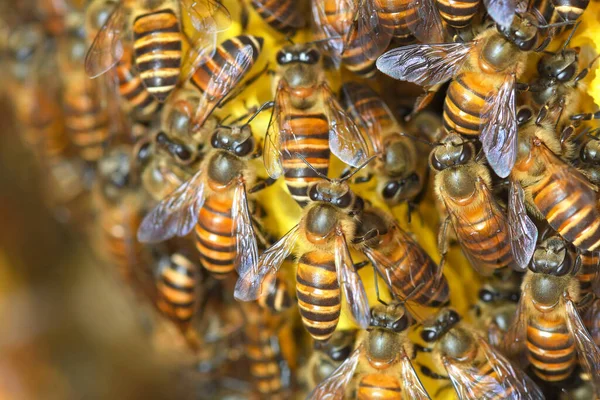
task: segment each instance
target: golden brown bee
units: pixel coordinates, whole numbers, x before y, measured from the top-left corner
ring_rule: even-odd
[[[431,87],[452,79],[445,98],[444,107],[444,125],[448,131],[453,130],[460,134],[470,136],[478,136],[489,164],[497,175],[503,178],[508,176],[516,160],[517,146],[517,126],[515,92],[516,79],[524,72],[528,51],[541,50],[548,42],[537,45],[542,36],[538,21],[533,21],[530,13],[524,16],[516,15],[512,25],[508,27],[490,28],[475,37],[472,41],[465,43],[410,45],[391,50],[378,59],[377,66],[381,71],[394,78],[411,82],[424,86]]]
[[[341,290],[350,308],[353,318],[362,327],[368,326],[368,313],[369,308],[365,290],[351,257],[347,242],[353,239],[358,215],[363,207],[364,201],[352,192],[346,182],[338,180],[322,180],[312,185],[309,191],[310,202],[304,210],[300,222],[283,237],[262,254],[257,264],[240,274],[234,294],[238,300],[247,301],[255,300],[262,295],[262,283],[270,275],[275,275],[283,262],[292,252],[297,245],[299,246],[296,277],[296,292],[301,316],[305,327],[315,340],[328,340],[335,330],[341,313]]]
[[[386,306],[378,305],[372,309],[370,327],[358,340],[358,345],[351,355],[326,379],[319,384],[307,398],[315,400],[329,398],[338,399],[347,398],[370,399],[376,398],[387,399],[397,398],[418,399],[430,399],[412,366],[411,361],[414,356],[414,349],[407,335],[413,320],[400,303],[393,303]],[[358,370],[353,385],[351,382],[357,370]],[[350,386],[352,394],[347,393]]]
[[[308,188],[310,184],[320,179],[318,174],[327,176],[331,152],[350,166],[357,167],[367,159],[367,145],[359,130],[349,116],[345,113],[326,83],[320,52],[313,45],[299,44],[285,47],[277,53],[278,70],[275,85],[276,89],[273,113],[265,141],[264,163],[268,173],[274,180],[283,174],[289,191],[294,199],[303,207],[308,203]],[[304,160],[308,161],[314,167],[310,169]]]
[[[308,386],[310,390],[314,389],[317,385],[333,373],[352,353],[357,335],[357,331],[353,330],[336,330],[331,338],[326,341],[315,341],[313,351],[307,365],[306,373]]]
[[[492,195],[490,174],[486,167],[475,159],[475,146],[455,133],[450,133],[430,154],[430,166],[436,172],[434,185],[436,193],[443,203],[449,215],[440,231],[438,242],[444,255],[446,251],[445,239],[448,222],[451,222],[461,247],[475,269],[485,275],[491,274],[494,270],[514,265],[513,251],[525,252],[527,249],[512,247],[507,215],[501,209]]]
[[[122,0],[116,7],[96,37],[86,57],[85,64],[86,71],[91,78],[101,75],[116,65],[123,56],[125,47],[132,46],[134,55],[134,64],[147,90],[161,103],[166,99],[178,83],[181,71],[189,68],[214,50],[217,32],[227,28],[231,22],[228,11],[218,2],[211,0],[196,1],[190,0]],[[190,21],[197,34],[188,40],[194,44],[186,60],[187,65],[182,65],[183,48],[186,37],[182,22],[184,14]]]
[[[250,160],[261,155],[250,127],[247,123],[241,126],[221,126],[215,130],[210,139],[211,149],[200,164],[199,170],[193,176],[165,198],[145,217],[138,232],[138,239],[143,242],[158,242],[177,236],[185,236],[193,230],[195,231],[195,241],[203,266],[217,278],[224,278],[235,269],[241,274],[255,267],[258,257],[257,234],[248,204],[247,193],[253,193],[266,187],[271,181],[257,181],[255,170],[248,164]]]
[[[433,318],[423,323],[422,338],[425,342],[433,344],[432,350],[434,359],[439,369],[445,370],[460,400],[491,399],[527,399],[544,400],[543,393],[533,381],[520,369],[513,365],[497,350],[493,348],[471,327],[462,322],[460,316],[455,310],[447,308],[442,310]],[[427,369],[423,368],[423,373],[435,379],[444,377],[429,373]]]
[[[449,290],[448,283],[441,270],[418,243],[413,240],[397,223],[392,216],[379,209],[370,207],[361,213],[354,242],[366,255],[381,277],[385,280],[393,295],[399,299],[409,299],[424,306],[439,307],[449,302]]]
[[[394,206],[406,201],[411,205],[423,191],[427,177],[427,165],[420,160],[420,153],[415,141],[405,134],[406,129],[398,123],[392,112],[380,96],[372,89],[368,85],[354,82],[350,82],[343,85],[341,99],[343,105],[359,127],[363,129],[363,135],[369,138],[374,152],[377,156],[367,169],[368,176],[355,178],[355,183],[368,181],[374,175],[377,179],[377,192],[389,206]]]
[[[304,27],[306,23],[301,7],[302,5],[292,0],[251,0],[250,3],[252,7],[269,26],[281,33],[288,35],[293,35],[299,29]]]
[[[531,123],[519,129],[519,143],[517,159],[510,178],[523,188],[524,198],[529,210],[541,219],[545,219],[552,228],[565,239],[583,251],[594,251],[600,248],[600,212],[596,206],[596,188],[582,173],[560,158],[562,155],[568,156],[563,149],[554,129],[542,122],[537,124]],[[514,204],[522,203],[522,198]],[[516,206],[508,204],[510,209]]]

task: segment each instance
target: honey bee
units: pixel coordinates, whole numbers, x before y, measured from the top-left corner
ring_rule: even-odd
[[[529,8],[537,11],[544,19],[550,23],[558,23],[562,21],[569,21],[573,22],[579,19],[589,4],[589,0],[531,0],[529,3]]]
[[[414,356],[414,349],[407,336],[408,330],[412,323],[412,319],[401,303],[393,303],[385,306],[378,305],[372,309],[370,327],[358,340],[358,345],[349,357],[326,379],[319,384],[307,398],[312,399],[323,399],[328,398],[339,399],[346,398],[347,389],[357,369],[356,382],[352,389],[353,393],[351,398],[365,399],[384,398],[431,399],[419,379],[410,361]]]
[[[490,275],[494,270],[514,265],[513,251],[524,252],[528,250],[515,246],[511,246],[508,218],[492,196],[490,174],[486,167],[475,159],[475,146],[455,133],[449,133],[431,153],[429,161],[432,169],[436,171],[434,187],[437,195],[445,205],[448,215],[439,233],[438,244],[443,254],[447,252],[445,241],[448,222],[451,222],[461,247],[475,269],[485,275]]]
[[[289,191],[298,204],[303,207],[308,204],[308,186],[319,178],[318,174],[328,176],[330,152],[350,166],[356,167],[367,160],[368,147],[359,130],[342,108],[326,83],[320,53],[313,45],[299,44],[285,47],[277,53],[278,72],[275,84],[276,89],[273,113],[265,141],[264,163],[270,177],[275,179],[283,174]],[[303,162],[305,158],[315,168],[310,168]]]
[[[313,345],[313,352],[307,364],[307,382],[310,389],[314,388],[334,372],[339,366],[343,362],[350,356],[353,350],[357,334],[356,330],[337,330],[328,341],[315,341]]]
[[[355,321],[363,328],[368,326],[368,318],[369,306],[364,287],[352,260],[347,241],[352,241],[357,221],[356,217],[363,208],[364,201],[353,193],[346,182],[342,180],[322,180],[312,184],[308,193],[311,201],[304,210],[300,222],[272,246],[263,253],[256,264],[240,275],[234,293],[235,298],[242,301],[252,301],[262,296],[262,282],[270,275],[275,275],[283,262],[292,252],[297,245],[301,245],[297,262],[296,283],[296,292],[301,316],[305,327],[315,340],[326,340],[331,337],[336,328],[341,312],[341,294],[342,290]]]
[[[264,309],[269,310],[273,313],[279,313],[290,308],[292,304],[292,299],[288,291],[288,286],[284,280],[270,274],[264,281],[263,284],[265,288],[263,289],[267,294],[259,298],[257,302],[260,307]]]
[[[211,149],[200,164],[199,170],[187,181],[161,201],[144,219],[138,231],[138,239],[142,242],[158,242],[177,236],[184,236],[195,229],[195,241],[203,266],[212,273],[214,277],[222,279],[235,269],[241,274],[254,267],[258,259],[257,235],[260,233],[253,228],[253,221],[248,204],[247,193],[253,193],[264,188],[274,181],[268,180],[257,181],[255,170],[248,164],[251,159],[258,157],[260,153],[249,125],[253,117],[243,126],[221,126],[215,130],[210,139]]]
[[[88,75],[94,79],[112,68],[123,58],[125,46],[132,46],[135,66],[147,90],[160,102],[164,102],[177,84],[182,70],[187,71],[200,60],[214,51],[217,33],[228,28],[231,22],[228,11],[218,2],[210,0],[197,1],[187,0],[122,0],[116,7],[107,21],[98,33],[86,56],[85,68]],[[186,59],[186,65],[182,65],[183,47],[186,36],[181,21],[184,13],[188,17],[196,34],[190,40],[193,46]]]
[[[449,302],[449,290],[448,283],[440,269],[418,243],[413,240],[407,233],[403,231],[391,216],[380,210],[370,207],[361,213],[354,243],[362,250],[380,275],[386,282],[392,293],[398,298],[406,299],[409,295],[412,301],[425,306],[438,307],[445,305]],[[363,243],[357,243],[360,238]]]
[[[251,0],[250,3],[252,7],[269,26],[281,33],[288,35],[293,35],[299,29],[305,27],[306,23],[300,5],[292,0]]]
[[[508,330],[515,314],[520,296],[518,276],[514,273],[505,279],[493,277],[488,279],[478,293],[478,300],[472,310],[476,321],[482,326],[486,328],[486,341],[490,344],[495,347],[499,346],[504,335]]]
[[[523,16],[516,15],[511,27],[489,28],[467,43],[436,44],[425,44],[405,46],[388,51],[378,59],[377,66],[382,72],[396,79],[409,81],[424,86],[431,87],[452,79],[445,98],[444,107],[444,125],[448,131],[453,130],[460,134],[468,136],[478,136],[489,164],[497,175],[503,178],[508,176],[516,160],[517,146],[517,128],[515,90],[516,78],[523,74],[529,51],[541,51],[548,42],[538,43],[543,36],[541,26],[529,13]]]
[[[580,261],[568,249],[566,242],[558,236],[553,236],[542,241],[536,250],[522,284],[521,297],[515,319],[503,341],[503,347],[507,356],[520,360],[523,366],[530,363],[534,374],[540,379],[547,382],[559,382],[569,377],[579,361],[585,372],[589,374],[597,395],[600,382],[600,376],[597,372],[600,365],[600,351],[588,333],[578,313],[575,305],[580,298],[578,281],[573,275],[579,267]]]
[[[540,400],[544,399],[543,393],[535,383],[520,369],[516,367],[497,350],[493,348],[478,334],[470,327],[461,321],[461,317],[455,310],[447,308],[442,310],[433,318],[423,323],[422,338],[425,342],[433,344],[433,357],[439,368],[446,371],[459,399],[533,399]],[[429,375],[433,378],[441,377],[429,374],[427,369],[423,369],[424,374]]]
[[[541,219],[545,219],[552,228],[565,239],[583,251],[596,251],[600,246],[600,212],[596,207],[596,188],[582,173],[559,157],[565,154],[558,138],[553,129],[542,121],[541,123],[525,125],[519,130],[519,146],[516,164],[511,174],[514,185],[524,192],[524,198],[516,198],[512,205],[509,204],[509,209],[517,207],[524,208],[522,204],[524,200],[530,211]]]
[[[419,151],[414,140],[404,134],[404,128],[398,123],[390,109],[374,90],[365,84],[350,82],[343,85],[341,90],[342,96],[341,101],[358,126],[363,129],[363,134],[370,139],[374,152],[377,156],[373,163],[369,165],[367,177],[358,177],[361,183],[370,180],[372,176],[376,176],[378,182],[376,191],[388,205],[394,206],[407,201],[411,207],[416,199],[423,191],[427,177],[427,169],[425,164],[419,161]]]

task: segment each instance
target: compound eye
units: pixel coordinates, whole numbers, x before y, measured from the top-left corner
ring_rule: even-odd
[[[430,158],[430,163],[431,167],[437,171],[441,171],[446,168],[445,167],[437,158],[434,152],[432,152]]]
[[[516,303],[520,300],[520,293],[516,292],[512,292],[511,294],[510,292],[509,299],[510,301]]]
[[[421,333],[421,337],[424,341],[429,343],[434,341],[437,340],[437,333],[435,330],[431,329],[424,329]]]
[[[169,140],[167,136],[164,132],[161,132],[157,134],[156,138],[156,142],[159,144],[163,145],[168,143],[169,141]]]
[[[309,196],[312,201],[318,201],[320,196],[317,188],[316,185],[314,185],[310,188],[309,192]]]
[[[345,360],[349,357],[352,350],[351,347],[347,346],[340,349],[335,349],[329,354],[331,359],[334,361],[336,361],[340,362]]]
[[[461,164],[468,162],[471,159],[472,155],[472,149],[470,145],[466,144],[462,145],[462,150],[460,155],[458,161]]]
[[[459,322],[460,320],[460,316],[456,311],[452,310],[450,310],[448,314],[448,320],[451,324],[455,324]]]
[[[517,114],[517,122],[519,126],[520,126],[531,120],[533,116],[533,114],[532,110],[528,107],[524,107],[520,109],[519,110]]]
[[[220,144],[218,132],[214,132],[211,138],[211,146],[214,148],[220,148]]]
[[[404,314],[400,319],[396,321],[392,324],[391,328],[393,331],[398,333],[403,331],[407,328],[409,324],[409,320],[406,314]]]
[[[319,61],[320,57],[320,53],[316,50],[314,49],[310,49],[306,54],[306,60],[305,62],[309,64],[315,64]]]
[[[145,161],[150,157],[151,153],[151,145],[149,142],[144,144],[139,148],[139,150],[137,154],[137,158],[138,160],[143,162]]]
[[[556,78],[560,81],[562,82],[566,82],[572,79],[576,71],[576,67],[573,63],[559,73]]]
[[[253,150],[254,146],[254,142],[253,138],[250,137],[242,143],[236,146],[234,150],[234,153],[238,156],[242,157],[247,155]]]
[[[351,204],[352,196],[350,192],[346,192],[342,197],[336,198],[334,202],[337,207],[343,208],[347,207]]]
[[[285,64],[289,62],[289,53],[282,50],[281,50],[277,52],[276,59],[277,63],[281,65]]]
[[[495,296],[494,297],[494,293],[486,289],[482,289],[479,293],[479,299],[484,302],[487,303],[489,303],[493,301]]]
[[[191,152],[186,148],[184,146],[178,145],[175,150],[175,155],[182,161],[186,162],[190,160],[192,156]]]
[[[400,187],[400,184],[396,181],[391,181],[386,184],[386,185],[383,190],[382,195],[385,199],[389,199],[393,198],[396,194]]]

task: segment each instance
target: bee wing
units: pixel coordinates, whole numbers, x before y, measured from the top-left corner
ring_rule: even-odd
[[[600,374],[597,372],[600,371],[600,350],[593,340],[580,317],[574,302],[568,298],[564,298],[568,327],[570,332],[573,336],[576,344],[579,361],[586,373],[588,373],[596,393],[600,393]]]
[[[325,83],[322,87],[324,92],[326,111],[329,122],[329,143],[331,152],[342,161],[350,166],[357,167],[364,163],[368,158],[368,146],[360,131],[354,122],[346,113]]]
[[[299,234],[299,227],[297,225],[262,254],[258,260],[255,267],[248,269],[244,275],[240,275],[235,287],[234,295],[236,299],[243,301],[252,301],[267,293],[262,293],[263,282],[269,274],[275,275],[283,262],[291,253],[293,249]]]
[[[393,36],[393,32],[383,26],[380,22],[378,13],[372,0],[364,0],[358,11],[356,34],[353,36],[358,39],[360,47],[369,60],[376,60],[387,48]]]
[[[190,179],[175,190],[164,199],[151,211],[144,218],[137,232],[137,237],[140,242],[149,243],[162,241],[177,236],[185,236],[193,229],[197,222],[199,213],[205,201],[204,184],[204,171],[200,170]]]
[[[87,75],[91,78],[95,78],[103,74],[116,65],[123,55],[124,51],[122,39],[128,23],[128,12],[122,1],[116,7],[107,21],[97,34],[91,46],[86,55],[85,62],[85,70]]]
[[[337,21],[343,32],[338,32],[335,27],[328,22],[327,15],[327,11],[325,10],[326,0],[314,0],[312,3],[312,13],[314,29],[317,32],[320,39],[329,39],[318,42],[319,47],[331,60],[336,68],[339,68],[341,63],[341,56],[344,49],[344,41],[342,37],[350,28],[353,21],[349,19]],[[355,5],[353,1],[343,0],[339,0],[335,2],[337,15],[354,15]]]
[[[243,276],[247,274],[249,270],[255,269],[258,262],[258,247],[256,237],[253,226],[250,211],[248,206],[246,190],[244,182],[240,180],[235,189],[233,197],[232,211],[233,221],[233,233],[235,237],[236,247],[236,254],[234,264],[239,275]]]
[[[430,400],[430,397],[415,371],[410,359],[404,350],[400,356],[400,361],[399,365],[400,373],[400,381],[402,386],[403,398],[413,400]]]
[[[487,12],[494,21],[500,25],[504,27],[509,27],[513,20],[517,7],[517,2],[514,0],[484,0],[484,4],[487,10]]]
[[[538,236],[538,232],[537,228],[527,213],[524,202],[524,192],[519,182],[511,178],[510,183],[508,206],[508,224],[511,243],[511,251],[515,260],[516,266],[521,271],[525,271],[532,257],[535,250]]]
[[[438,9],[434,4],[433,0],[416,0],[408,3],[407,12],[401,14],[406,16],[407,25],[418,40],[424,43],[444,43],[444,29]],[[416,14],[416,22],[414,19]]]
[[[508,330],[503,337],[500,347],[501,352],[523,369],[527,367],[528,363],[526,355],[526,344],[527,322],[527,303],[531,301],[528,292],[529,288],[523,288],[514,319]]]
[[[204,64],[213,56],[217,46],[217,36],[216,32],[211,32],[207,30],[197,32],[193,41],[190,45],[190,47],[184,58],[182,68],[184,78],[183,82],[188,82],[200,66]]]
[[[544,396],[538,386],[521,370],[514,368],[508,360],[495,350],[482,338],[476,335],[478,347],[495,373],[487,373],[475,366],[458,363],[445,356],[442,361],[460,400],[475,400],[480,399],[483,392],[489,398],[533,399],[538,400],[543,400]]]
[[[350,355],[345,361],[324,380],[316,386],[314,390],[307,396],[307,400],[341,400],[345,398],[346,387],[351,380],[355,371],[362,353],[364,352],[364,345],[360,344]]]
[[[399,47],[391,50],[379,57],[376,64],[378,69],[385,74],[399,80],[409,81],[422,86],[433,86],[446,81],[455,76],[462,66],[476,42],[472,41],[468,43],[434,44],[419,44]]]
[[[515,81],[514,75],[508,75],[499,90],[488,98],[483,113],[483,118],[486,122],[480,134],[480,139],[482,146],[484,152],[490,165],[497,175],[503,178],[507,177],[510,173],[515,163],[517,152],[517,122],[516,118]]]
[[[186,12],[190,19],[192,24],[197,32],[221,32],[226,30],[231,26],[232,20],[231,16],[226,7],[217,0],[181,0],[182,9]]]
[[[289,105],[289,96],[287,90],[285,89],[283,81],[281,81],[276,94],[275,102],[264,143],[263,150],[263,160],[267,173],[271,178],[276,179],[283,174],[283,169],[280,150],[281,146],[281,128],[286,125],[281,124],[291,115],[288,111]]]
[[[362,329],[366,329],[369,325],[370,311],[368,300],[362,281],[355,268],[343,232],[340,231],[336,233],[335,246],[335,263],[339,284],[341,285],[346,301],[350,307],[353,318]]]
[[[589,330],[591,336],[597,340],[597,338],[600,338],[600,323],[597,322],[600,318],[600,299],[595,299],[589,308],[586,312],[586,318],[592,322],[592,326]]]

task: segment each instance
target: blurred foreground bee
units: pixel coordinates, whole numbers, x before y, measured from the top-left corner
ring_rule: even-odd
[[[371,207],[361,213],[354,243],[359,246],[385,281],[393,294],[398,298],[406,299],[410,295],[412,301],[424,306],[439,307],[449,302],[449,290],[448,283],[441,270],[433,261],[420,245],[413,240],[395,221],[392,216],[378,209]]]
[[[326,83],[320,53],[313,45],[299,44],[286,47],[277,53],[278,75],[275,84],[276,89],[273,113],[265,141],[264,163],[270,177],[275,179],[283,174],[289,191],[293,198],[303,207],[308,204],[308,186],[319,179],[318,173],[326,177],[329,167],[330,151],[348,165],[356,167],[367,160],[368,147],[359,130],[342,108]],[[307,160],[315,168],[310,168],[302,159]]]
[[[543,393],[533,381],[520,369],[514,366],[497,350],[492,347],[470,327],[463,323],[458,313],[452,309],[447,308],[442,310],[433,318],[423,323],[422,338],[425,342],[433,344],[433,357],[439,368],[445,370],[460,400],[503,399],[527,399],[544,400]],[[435,379],[441,376],[429,374],[427,369],[423,368],[423,372]]]
[[[524,199],[530,210],[543,219],[565,239],[583,251],[594,251],[600,248],[600,212],[596,206],[596,195],[597,189],[582,173],[560,158],[564,153],[555,130],[540,121],[535,124],[531,123],[519,129],[519,146],[516,164],[511,174],[511,178],[516,186],[521,186],[525,194]],[[522,207],[523,198],[517,198],[509,208]]]
[[[503,346],[507,355],[514,359],[518,359],[523,367],[530,362],[534,374],[544,382],[560,382],[571,376],[578,362],[589,375],[597,395],[600,387],[600,351],[588,333],[576,309],[576,304],[580,298],[578,281],[573,275],[579,268],[580,261],[568,250],[566,242],[557,236],[552,236],[541,243],[536,250],[522,285],[521,298],[515,319],[508,332],[504,337]]]
[[[407,336],[408,330],[412,323],[412,319],[401,303],[393,303],[387,306],[377,305],[372,309],[370,327],[359,339],[357,347],[349,357],[326,379],[319,384],[307,398],[315,400],[329,398],[337,399],[348,398],[368,399],[379,398],[431,399],[419,379],[411,363],[414,353],[413,347]],[[352,393],[349,398],[347,394],[349,385],[357,370],[356,384],[352,386]]]
[[[455,133],[450,133],[431,152],[429,161],[432,169],[436,172],[434,185],[437,196],[442,200],[449,215],[440,230],[438,238],[438,245],[443,255],[447,252],[446,233],[449,221],[451,222],[461,247],[475,269],[485,275],[490,275],[494,270],[514,265],[513,251],[528,251],[519,247],[512,249],[511,243],[507,216],[497,203],[492,194],[490,173],[485,166],[476,160],[474,144],[467,141]]]
[[[123,58],[125,46],[133,46],[135,66],[147,90],[160,102],[164,102],[178,82],[182,69],[186,72],[195,67],[198,62],[214,51],[217,32],[227,29],[231,22],[230,13],[219,3],[212,0],[193,1],[189,0],[122,0],[116,7],[107,21],[97,35],[89,50],[85,60],[85,68],[88,75],[93,78],[101,75],[113,67]],[[196,32],[190,40],[192,49],[186,59],[186,65],[182,65],[183,48],[186,37],[182,21],[188,18]]]
[[[175,236],[184,236],[194,229],[196,245],[203,265],[217,278],[222,279],[235,269],[241,275],[254,268],[258,260],[257,236],[260,232],[255,230],[246,195],[262,189],[273,182],[269,180],[256,182],[256,174],[249,164],[250,160],[260,155],[249,124],[254,117],[262,111],[262,107],[242,126],[220,126],[213,133],[210,140],[212,148],[207,154],[200,165],[199,170],[187,181],[161,201],[144,219],[138,232],[138,239],[142,242],[156,242],[165,240]]]
[[[307,383],[310,390],[314,389],[317,385],[333,373],[352,353],[357,335],[357,331],[353,330],[336,330],[332,336],[326,341],[315,341],[313,347],[313,351],[306,367]]]
[[[377,179],[377,192],[388,205],[394,206],[407,201],[410,206],[423,191],[427,177],[427,165],[419,160],[419,151],[414,140],[404,134],[404,129],[397,121],[392,112],[378,94],[367,85],[354,82],[348,82],[343,85],[341,91],[342,103],[357,125],[363,129],[364,135],[370,139],[373,150],[377,157],[367,169],[368,173],[367,177],[358,177],[355,183],[368,181],[374,175]]]
[[[453,130],[462,135],[474,136],[478,135],[489,164],[497,175],[503,178],[508,176],[516,160],[517,146],[517,129],[515,91],[516,79],[524,72],[528,51],[540,51],[547,44],[547,40],[539,44],[542,33],[539,21],[534,21],[529,13],[524,16],[516,15],[511,27],[489,28],[467,43],[409,45],[391,50],[378,59],[377,66],[381,71],[394,78],[411,82],[424,86],[431,87],[452,79],[444,103],[444,125],[448,131]]]
[[[297,264],[296,281],[296,292],[301,315],[305,327],[315,340],[328,340],[335,330],[341,313],[341,287],[354,319],[362,327],[368,326],[369,305],[365,290],[353,262],[348,246],[348,241],[352,241],[357,222],[356,217],[361,211],[365,202],[351,191],[347,183],[341,180],[322,180],[311,185],[309,192],[311,201],[304,210],[301,220],[288,233],[262,254],[257,264],[240,274],[240,278],[236,284],[235,297],[243,301],[252,301],[262,296],[262,282],[270,275],[275,275],[283,262],[292,252],[297,244],[301,247]]]

